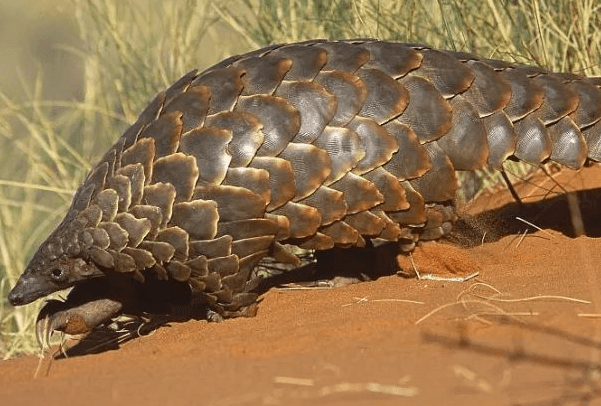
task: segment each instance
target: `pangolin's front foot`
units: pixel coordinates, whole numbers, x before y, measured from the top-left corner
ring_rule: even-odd
[[[42,348],[47,345],[51,334],[55,331],[59,331],[73,335],[81,334],[89,332],[95,327],[108,320],[118,313],[122,310],[122,303],[112,299],[103,298],[86,302],[75,307],[67,301],[51,300],[47,302],[38,315],[36,322],[36,336],[39,344]]]

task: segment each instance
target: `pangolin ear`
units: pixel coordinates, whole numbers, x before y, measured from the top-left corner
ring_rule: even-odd
[[[85,261],[81,259],[77,259],[75,265],[75,266],[79,275],[87,279],[89,278],[102,277],[106,275],[94,264],[90,261]]]

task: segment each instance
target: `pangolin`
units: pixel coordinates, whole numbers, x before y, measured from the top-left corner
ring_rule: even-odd
[[[174,291],[184,300],[195,300],[218,317],[252,316],[256,313],[258,273],[252,271],[265,260],[296,265],[299,260],[286,245],[312,250],[325,250],[335,247],[361,247],[386,242],[397,245],[400,252],[410,252],[417,242],[441,238],[450,232],[456,217],[454,204],[458,183],[455,171],[474,171],[487,166],[498,169],[510,157],[536,165],[551,160],[577,170],[587,162],[601,160],[601,79],[548,71],[419,45],[374,40],[316,41],[276,45],[228,58],[203,72],[191,71],[156,97],[94,167],[76,193],[64,219],[38,249],[8,297],[11,305],[24,305],[59,290],[74,287],[65,301],[49,301],[38,315],[38,335],[56,330],[72,333],[85,333],[135,305],[143,297],[157,300],[166,291]]]

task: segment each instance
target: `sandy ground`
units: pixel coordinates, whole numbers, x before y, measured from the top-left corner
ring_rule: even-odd
[[[459,243],[475,245],[468,249],[435,242],[416,252],[414,258],[421,273],[435,273],[450,276],[478,271],[480,276],[463,283],[410,279],[394,276],[332,289],[272,289],[265,294],[256,318],[228,320],[219,324],[196,321],[169,324],[151,334],[127,342],[116,350],[52,361],[48,355],[42,362],[32,356],[0,362],[0,398],[12,406],[24,404],[235,405],[371,405],[375,404],[478,405],[601,404],[599,349],[601,340],[600,249],[596,236],[600,236],[601,167],[592,167],[577,173],[565,170],[555,175],[559,184],[568,189],[577,189],[587,236],[575,237],[565,197],[526,184],[518,190],[527,204],[520,209],[502,189],[488,193],[466,208],[466,213],[484,213],[460,227]],[[558,189],[551,180],[541,175],[531,181],[548,189]],[[516,214],[544,228],[540,232],[515,219]]]

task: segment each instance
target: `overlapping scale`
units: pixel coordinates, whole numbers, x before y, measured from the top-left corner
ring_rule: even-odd
[[[266,202],[262,197],[243,187],[222,185],[221,186],[207,185],[195,189],[193,199],[199,199],[215,202],[219,220],[224,222],[254,218],[262,218],[265,212]]]
[[[372,119],[356,116],[346,127],[358,135],[365,151],[365,155],[357,164],[353,170],[355,174],[360,175],[370,171],[384,164],[389,161],[394,153],[398,151],[398,145],[395,140],[385,129],[380,126]]]
[[[217,273],[223,277],[229,275],[235,274],[239,267],[239,257],[236,255],[227,255],[229,256],[219,257],[208,259],[207,263],[208,269],[210,273]]]
[[[393,221],[383,210],[371,210],[378,218],[384,222],[384,227],[377,236],[377,238],[388,241],[396,241],[400,239],[401,229],[397,222]]]
[[[341,127],[349,123],[359,112],[362,109],[367,96],[367,88],[363,81],[357,76],[343,71],[323,71],[316,77],[315,82],[322,86],[329,93],[333,95],[336,101],[336,110],[334,115],[329,122],[329,126]]]
[[[320,232],[316,232],[313,236],[302,240],[296,241],[297,246],[303,249],[312,250],[325,250],[333,248],[335,246],[333,238],[324,234]]]
[[[144,169],[144,174],[145,184],[148,184],[152,178],[153,162],[155,155],[155,146],[154,139],[148,138],[140,140],[123,152],[121,160],[121,166],[124,167],[130,165],[141,164]]]
[[[336,112],[337,108],[337,99],[322,87],[313,82],[297,82],[283,81],[275,93],[276,96],[286,99],[290,104],[300,115],[300,128],[294,137],[291,141],[297,143],[311,143],[319,136],[325,127],[331,120]]]
[[[199,257],[201,256],[211,258],[228,256],[231,255],[231,247],[233,239],[232,235],[224,235],[215,239],[197,240],[191,240],[189,243],[189,253],[190,257]]]
[[[537,165],[547,159],[551,154],[551,140],[547,128],[537,115],[528,115],[513,125],[517,136],[515,156],[521,160],[532,164]]]
[[[321,224],[321,216],[319,210],[313,207],[304,204],[296,203],[290,201],[283,206],[273,211],[274,214],[285,216],[290,220],[290,227],[289,238],[301,238],[310,236],[314,234]]]
[[[269,235],[276,235],[278,231],[278,223],[266,218],[261,219],[256,219],[240,220],[228,222],[219,222],[217,236],[221,237],[224,236],[230,236],[235,240],[260,236]]]
[[[175,198],[177,202],[184,201],[189,201],[191,197],[199,175],[198,167],[195,158],[178,152],[168,156],[157,159],[154,163],[152,182],[172,185],[176,193]]]
[[[239,240],[233,242],[231,247],[232,251],[232,254],[236,255],[238,258],[242,258],[252,254],[258,252],[266,250],[271,246],[274,241],[274,236],[270,235],[266,236],[262,236]]]
[[[447,103],[443,97],[430,82],[423,78],[411,75],[402,79],[401,82],[407,89],[410,95],[408,106],[398,120],[412,129],[422,143],[432,141],[441,137],[448,132],[452,125],[452,119],[453,115],[451,106]]]
[[[270,213],[265,213],[265,219],[268,219],[274,222],[277,226],[276,240],[281,241],[290,238],[290,221],[287,216]]]
[[[359,114],[364,117],[369,117],[379,124],[387,122],[399,116],[405,109],[409,102],[409,93],[402,83],[395,80],[380,70],[361,68],[355,73],[364,84],[367,90],[367,94]]]
[[[342,42],[330,42],[320,43],[318,47],[327,51],[327,62],[323,69],[325,71],[342,71],[352,73],[371,60],[371,55],[369,50],[360,46],[357,46],[350,43],[340,41]]]
[[[151,223],[149,219],[138,219],[133,215],[129,213],[119,213],[114,220],[128,235],[128,241],[127,245],[130,247],[137,247],[144,239],[148,234],[151,229]]]
[[[383,126],[386,131],[394,138],[398,146],[398,150],[387,163],[381,166],[394,175],[400,180],[416,178],[424,174],[430,168],[430,158],[425,149],[421,144],[414,131],[407,125],[396,121],[392,121]]]
[[[228,150],[228,145],[232,139],[232,132],[227,130],[211,127],[205,127],[193,130],[181,136],[179,151],[195,158],[195,162],[198,169],[198,182],[204,182],[212,184],[220,184],[224,179],[232,158]]]
[[[408,210],[393,212],[388,213],[388,216],[401,225],[408,225],[413,226],[423,224],[427,220],[426,214],[424,197],[415,189],[409,181],[403,181],[401,184],[405,190],[405,193],[410,206]]]
[[[192,239],[207,240],[213,239],[217,232],[217,225],[219,220],[218,205],[216,201],[210,199],[204,200],[199,199],[188,202],[182,202],[173,205],[171,217],[169,223],[182,229],[187,232]]]
[[[576,93],[579,100],[579,103],[577,109],[569,115],[575,123],[580,129],[596,123],[601,119],[601,93],[598,88],[583,80],[573,80],[567,86]]]
[[[359,232],[344,221],[340,220],[330,225],[322,228],[321,227],[320,232],[325,235],[331,237],[335,245],[342,247],[348,246],[352,246],[356,245],[360,238]]]
[[[140,203],[142,199],[144,188],[145,178],[143,165],[139,163],[127,165],[121,168],[117,171],[117,176],[122,176],[126,178],[128,182],[130,189],[129,193],[130,197],[130,201],[129,205],[134,206]]]
[[[272,55],[268,55],[261,57],[255,57],[245,58],[235,63],[235,65],[243,69],[245,73],[242,77],[243,86],[242,95],[246,96],[258,94],[272,94],[280,84],[283,79],[285,74],[289,71],[292,65],[292,60],[283,57],[279,57]]]
[[[250,166],[254,168],[267,171],[269,175],[270,196],[270,200],[266,211],[270,211],[283,205],[292,199],[297,194],[296,189],[294,173],[291,163],[284,159],[280,158],[257,157],[251,162]]]
[[[211,93],[207,87],[203,86],[195,86],[177,95],[166,104],[164,111],[166,112],[181,113],[182,127],[182,132],[187,132],[195,128],[202,126],[207,115],[210,103]]]
[[[384,199],[384,201],[376,207],[380,210],[387,211],[395,211],[409,209],[409,204],[406,199],[405,191],[401,185],[399,179],[381,167],[379,167],[363,175],[363,177],[374,184],[382,195]]]
[[[455,170],[476,170],[485,166],[489,153],[486,130],[483,123],[480,119],[476,110],[470,102],[460,94],[449,101],[453,111],[452,127],[445,136],[436,141],[451,161]]]
[[[327,178],[324,182],[324,185],[328,185],[341,179],[344,175],[355,167],[365,156],[365,150],[357,133],[346,128],[330,127],[326,127],[318,139],[316,139],[312,144],[326,151],[330,159],[330,172]]]
[[[101,209],[102,213],[102,221],[109,222],[113,220],[116,215],[118,210],[119,196],[114,189],[105,189],[97,194],[94,199],[94,201],[99,208]]]
[[[483,124],[485,129],[489,148],[488,164],[495,169],[501,169],[504,161],[515,152],[517,140],[517,136],[513,124],[507,116],[504,111],[500,111],[482,119]]]
[[[136,270],[136,264],[134,259],[128,255],[123,253],[111,250],[106,251],[113,257],[113,264],[111,268],[118,272],[125,273],[134,273]]]
[[[78,214],[79,217],[85,220],[84,227],[96,227],[102,219],[102,212],[99,206],[95,204],[92,204]]]
[[[165,226],[171,218],[172,214],[173,206],[176,196],[176,190],[173,184],[167,183],[158,183],[144,187],[143,203],[148,206],[158,208],[161,222],[160,226]]]
[[[352,214],[367,210],[378,205],[384,201],[384,197],[375,185],[371,182],[362,177],[349,172],[338,181],[328,186],[343,193],[347,207],[347,213]]]
[[[588,151],[585,139],[580,130],[572,120],[571,118],[566,116],[555,124],[548,127],[548,131],[552,146],[551,159],[573,169],[577,169],[582,168],[586,159]]]
[[[430,170],[420,177],[409,181],[415,189],[423,198],[425,202],[440,202],[454,199],[456,191],[458,187],[458,183],[454,168],[449,158],[436,142],[432,142],[424,145],[430,157],[431,161]]]
[[[347,207],[343,193],[334,189],[324,186],[320,186],[314,193],[300,201],[299,203],[313,207],[317,209],[321,216],[321,225],[327,225],[344,217],[347,211]]]
[[[114,250],[119,251],[127,246],[128,241],[129,237],[127,232],[120,226],[115,222],[101,222],[97,227],[103,230],[108,234],[110,242],[108,247]]]
[[[411,72],[411,75],[419,76],[429,81],[444,98],[449,98],[454,96],[467,90],[474,80],[475,76],[473,72],[469,67],[444,53],[433,49],[424,49],[420,51],[423,58],[418,69]]]
[[[121,251],[125,254],[131,257],[134,261],[136,265],[136,269],[143,270],[150,268],[156,264],[156,260],[150,252],[146,250],[137,248],[126,247]]]
[[[237,292],[244,290],[245,285],[247,282],[252,271],[261,259],[267,254],[267,250],[254,253],[239,260],[239,270],[234,274],[226,276],[222,280],[223,285],[229,287],[232,291]]]
[[[209,115],[224,111],[232,110],[238,99],[244,85],[241,77],[244,73],[243,69],[235,67],[226,67],[224,68],[211,70],[205,73],[201,73],[197,78],[192,81],[191,86],[195,87],[201,85],[206,87],[210,93],[210,104],[208,112]]]
[[[601,121],[598,121],[597,123],[583,130],[582,132],[586,142],[588,151],[588,157],[598,162],[601,162]]]
[[[188,258],[188,254],[189,246],[188,244],[189,236],[187,232],[181,228],[176,226],[172,226],[164,229],[159,232],[156,238],[156,241],[165,243],[171,246],[174,250],[173,257],[168,260],[171,261],[171,259],[184,260]]]
[[[227,185],[243,187],[251,191],[260,196],[267,203],[269,203],[271,199],[270,178],[270,174],[266,169],[248,168],[228,168],[223,184]]]
[[[539,86],[540,86],[544,93],[544,99],[539,111],[537,113],[542,122],[546,125],[557,122],[565,116],[575,111],[580,101],[575,91],[563,83],[563,81],[552,75],[545,74],[536,76],[531,80]]]
[[[264,141],[264,136],[262,131],[263,125],[254,115],[238,111],[236,112],[223,112],[207,118],[206,122],[206,126],[224,129],[231,132],[232,138],[227,147],[227,149],[231,157],[230,167],[243,167],[248,165],[255,156],[257,151]]]
[[[131,203],[132,198],[131,193],[131,188],[129,180],[126,176],[120,175],[116,175],[108,179],[107,186],[112,189],[116,191],[118,198],[118,212],[122,212],[126,211],[129,207]]]
[[[358,231],[361,235],[370,236],[375,236],[379,234],[383,230],[387,223],[382,219],[369,211],[364,211],[352,215],[346,216],[343,221]]]
[[[543,103],[544,93],[543,89],[529,78],[524,70],[519,68],[510,68],[500,72],[501,77],[510,84],[511,90],[511,98],[504,111],[513,123],[523,118],[540,107]]]
[[[511,86],[487,64],[481,61],[471,60],[466,63],[472,70],[475,76],[474,83],[461,95],[471,103],[478,113],[480,117],[486,117],[506,107],[510,100],[511,96]]]
[[[149,233],[148,232],[149,239],[153,239],[156,235],[162,223],[162,209],[156,206],[150,205],[138,205],[133,207],[130,211],[136,218],[141,219],[149,219],[151,227]]]
[[[155,158],[168,156],[176,152],[179,144],[179,140],[181,135],[183,126],[182,118],[182,114],[179,110],[174,112],[163,115],[146,127],[139,136],[138,139],[151,138],[154,140],[155,148]]]
[[[171,279],[180,282],[185,282],[189,280],[191,273],[191,268],[185,265],[178,261],[171,261],[165,265],[165,269],[166,269]]]
[[[255,95],[240,98],[236,106],[236,110],[250,113],[263,125],[262,131],[264,135],[264,142],[256,153],[257,156],[276,156],[285,149],[289,142],[295,137],[299,130],[301,125],[300,113],[291,106],[285,99],[273,96]]]
[[[362,48],[367,49],[370,53],[370,60],[363,66],[366,68],[373,68],[384,73],[394,79],[397,79],[406,75],[413,70],[420,67],[423,58],[422,54],[405,44],[399,43],[394,43],[382,41],[375,41],[371,42],[367,42],[361,45]]]
[[[309,81],[314,79],[326,63],[328,59],[327,52],[323,49],[319,47],[295,44],[280,47],[270,53],[271,56],[280,57],[284,57],[292,61],[291,67],[285,74],[284,79],[290,81],[298,80],[303,81]]]
[[[309,144],[290,143],[286,148],[279,156],[290,163],[294,172],[294,180],[296,192],[293,200],[298,201],[314,193],[324,182],[330,174],[331,161],[326,151]]]

